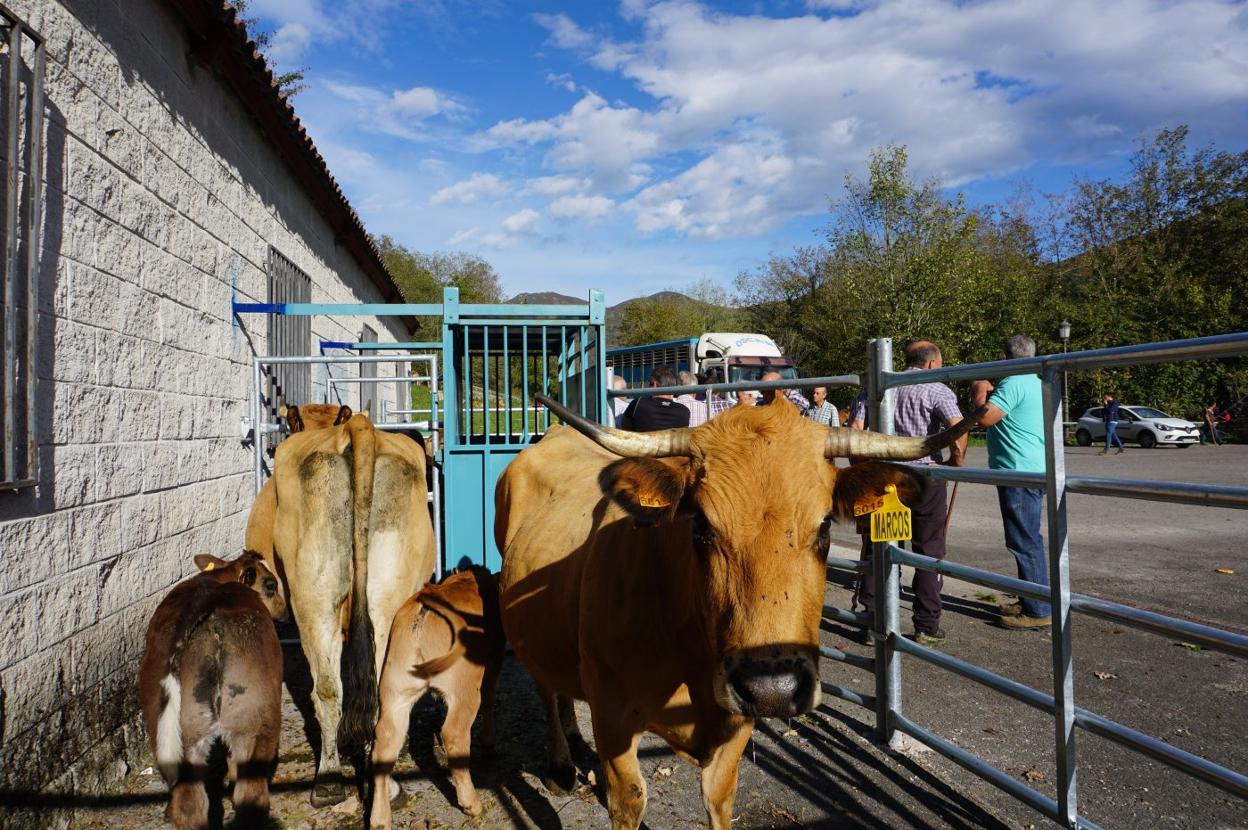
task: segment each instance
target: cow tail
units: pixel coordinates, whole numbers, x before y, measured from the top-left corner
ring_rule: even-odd
[[[339,729],[339,745],[348,748],[362,747],[372,741],[379,710],[375,657],[374,629],[370,615],[367,595],[369,522],[373,497],[376,439],[373,426],[365,415],[356,414],[347,423],[352,449],[353,504],[352,575],[351,611],[342,661],[342,672],[344,687],[344,707]]]

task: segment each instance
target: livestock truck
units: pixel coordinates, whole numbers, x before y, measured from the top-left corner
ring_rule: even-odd
[[[798,375],[797,368],[768,335],[754,333],[725,332],[708,332],[699,337],[612,349],[607,352],[606,360],[609,371],[624,378],[630,388],[647,387],[652,369],[667,365],[677,370],[704,374],[708,383],[734,382],[756,380],[769,371],[778,372],[782,377],[796,379]]]

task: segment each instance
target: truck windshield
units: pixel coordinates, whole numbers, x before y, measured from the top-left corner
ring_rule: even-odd
[[[756,366],[752,365],[746,366],[732,365],[730,369],[730,382],[739,382],[759,380],[763,374],[773,371],[777,372],[785,379],[798,379],[797,369],[792,366]]]

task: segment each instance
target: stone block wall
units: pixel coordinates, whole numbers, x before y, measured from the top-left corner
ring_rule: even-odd
[[[106,788],[124,773],[140,745],[134,680],[147,619],[168,588],[192,570],[191,555],[202,550],[231,555],[240,548],[253,490],[250,452],[240,445],[239,419],[249,412],[252,355],[267,353],[265,316],[231,319],[231,293],[243,301],[266,302],[266,255],[271,244],[311,276],[314,302],[380,302],[383,298],[309,199],[238,99],[211,71],[190,60],[184,25],[161,0],[8,0],[8,5],[46,39],[46,193],[41,274],[40,485],[0,496],[0,804],[20,793],[85,794]],[[384,340],[409,339],[394,319],[315,318],[312,340],[356,340],[364,323]],[[48,826],[24,812],[0,808],[0,824]]]

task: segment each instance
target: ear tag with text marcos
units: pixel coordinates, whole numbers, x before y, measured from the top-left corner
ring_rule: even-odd
[[[871,542],[903,541],[912,539],[911,510],[899,501],[895,485],[888,485],[883,497],[876,500],[880,504],[870,511],[871,529]],[[857,504],[854,511],[857,513]]]

